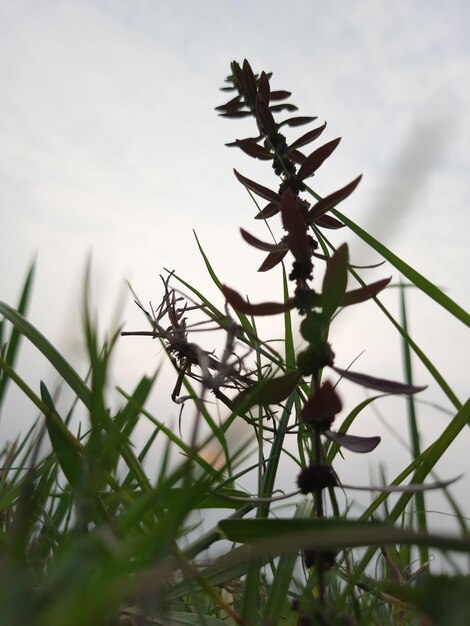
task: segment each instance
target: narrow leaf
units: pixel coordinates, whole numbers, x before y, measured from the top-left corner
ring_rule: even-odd
[[[49,411],[45,413],[46,421],[46,425],[52,447],[56,455],[60,466],[71,486],[76,488],[83,477],[83,463],[80,451],[81,446],[77,439],[72,435],[58,415],[50,395],[45,384],[41,381],[40,385],[41,397],[43,401],[47,406]]]
[[[341,488],[362,491],[375,491],[383,493],[419,493],[432,490],[444,489],[458,480],[462,478],[463,474],[459,476],[445,481],[439,481],[432,483],[422,484],[424,483],[411,483],[407,485],[396,485],[360,486],[348,485],[341,483]]]
[[[458,550],[470,553],[470,538],[464,536],[463,538],[427,533],[421,533],[395,526],[389,523],[339,519],[294,519],[278,518],[276,519],[252,519],[238,520],[226,519],[219,522],[218,526],[228,540],[240,543],[259,544],[260,549],[254,551],[251,558],[258,558],[263,548],[273,556],[302,548],[319,549],[335,549],[364,546],[376,546],[395,543],[433,546],[446,550]]]
[[[270,109],[264,100],[259,96],[256,99],[256,105],[255,103],[256,112],[259,121],[264,131],[268,136],[276,132],[276,124],[273,117],[272,113]]]
[[[251,111],[238,111],[234,110],[229,112],[219,114],[220,117],[231,118],[243,118],[252,116],[252,115]]]
[[[293,308],[294,304],[292,301],[285,303],[268,302],[257,304],[252,304],[243,299],[239,293],[223,284],[222,291],[227,301],[234,309],[247,315],[271,315],[285,312],[287,310]]]
[[[308,132],[302,136],[292,143],[289,147],[289,151],[294,150],[298,148],[308,144],[316,139],[322,134],[325,129],[327,124],[326,125],[326,121],[323,125],[318,128]]]
[[[310,210],[307,217],[307,221],[310,223],[316,222],[317,219],[333,208],[352,193],[358,185],[363,175],[360,175],[353,181],[342,188],[320,200]]]
[[[238,95],[226,103],[222,105],[215,107],[215,111],[227,112],[231,110],[236,110],[245,104],[241,102],[241,97],[242,96]]]
[[[283,110],[292,112],[298,110],[298,107],[292,104],[288,103],[281,103],[283,104],[279,104],[273,105],[269,107],[272,112],[278,112],[283,111]]]
[[[347,306],[363,302],[374,297],[388,285],[392,277],[389,277],[357,289],[346,292],[341,302],[341,306]]]
[[[279,203],[281,199],[279,194],[247,178],[240,174],[234,169],[235,175],[239,181],[246,187],[252,191],[256,194],[262,197],[270,202]]]
[[[261,140],[263,136],[261,135],[257,135],[259,136],[245,138],[241,140],[236,140],[231,142],[225,143],[225,146],[230,147],[237,147],[237,142],[241,141],[242,142],[248,142],[257,143]]]
[[[333,210],[335,216],[342,220],[350,229],[388,261],[424,293],[425,293],[467,326],[470,326],[470,314],[450,298],[440,289],[395,254],[385,246],[344,215],[337,210]]]
[[[275,90],[271,92],[270,96],[270,100],[280,100],[285,99],[291,96],[291,92],[286,91],[282,90]]]
[[[290,249],[288,245],[284,240],[277,244],[273,243],[267,243],[260,240],[252,235],[242,228],[240,228],[241,235],[245,241],[254,247],[261,250],[269,252],[278,252],[282,251],[286,252]]]
[[[298,150],[291,150],[293,151],[289,151],[289,156],[293,162],[297,163],[298,165],[302,165],[305,161],[307,157],[301,152]]]
[[[30,322],[4,302],[0,302],[0,314],[10,321],[21,334],[28,338],[31,342],[46,358],[87,407],[91,407],[91,392],[77,373],[56,349]]]
[[[323,281],[321,299],[322,297],[322,307],[324,316],[328,319],[330,319],[343,300],[347,284],[348,256],[348,248],[347,244],[343,244],[338,248],[330,259],[327,265]]]
[[[278,620],[289,600],[289,589],[291,588],[295,566],[297,561],[297,553],[287,555],[283,555],[279,560],[275,573],[274,573],[261,623],[266,624],[275,624]],[[302,518],[311,517],[312,504],[305,499],[298,503],[295,511],[294,518]]]
[[[270,88],[269,79],[266,73],[262,71],[259,77],[258,82],[258,92],[263,100],[268,103],[270,99]]]
[[[288,251],[282,252],[271,252],[266,258],[258,269],[258,272],[263,272],[267,271],[271,269],[277,265],[282,262]]]
[[[297,174],[298,180],[303,180],[313,174],[332,153],[338,145],[341,139],[339,138],[333,140],[322,146],[309,155],[306,160],[300,168]]]
[[[245,86],[246,91],[250,101],[254,101],[256,97],[257,89],[256,80],[252,69],[248,61],[245,59],[243,63],[243,75]]]
[[[244,92],[246,89],[244,75],[240,66],[237,62],[233,61],[231,64],[232,76],[234,84],[239,90]]]
[[[233,144],[240,148],[244,152],[253,158],[257,158],[261,160],[271,160],[273,156],[270,151],[263,147],[251,141],[247,140],[236,140]]]
[[[315,225],[322,228],[331,229],[339,229],[344,227],[345,225],[338,220],[328,215],[324,215],[315,220]]]
[[[301,116],[297,117],[289,118],[278,124],[279,128],[285,125],[292,127],[295,127],[309,123],[317,119],[317,117],[304,116]]]
[[[21,334],[18,328],[14,324],[9,339],[5,347],[4,359],[13,367],[15,364],[20,343]],[[27,309],[30,297],[34,274],[35,265],[33,263],[30,267],[21,294],[17,310],[20,315],[24,315]],[[6,389],[8,384],[9,378],[6,374],[2,375],[0,373],[0,407],[6,395]],[[0,339],[0,351],[4,349],[3,343],[3,339]],[[1,329],[5,328],[3,321],[0,325]]]
[[[259,212],[255,217],[255,219],[267,219],[279,213],[280,209],[279,204],[277,203],[271,202],[263,208]]]
[[[361,385],[365,387],[377,390],[381,392],[395,394],[412,394],[420,392],[426,389],[428,386],[415,386],[378,378],[364,374],[352,372],[349,370],[343,370],[334,366],[333,369],[343,377],[350,381]]]
[[[336,432],[327,429],[324,434],[329,439],[335,443],[353,452],[360,453],[368,453],[375,449],[382,439],[378,436],[370,437],[355,436],[344,433]]]

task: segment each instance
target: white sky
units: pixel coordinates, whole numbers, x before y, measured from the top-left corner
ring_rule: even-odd
[[[87,254],[92,251],[95,302],[105,329],[114,316],[131,328],[145,327],[123,285],[128,278],[143,300],[160,301],[159,272],[167,266],[223,304],[206,275],[191,232],[195,228],[222,281],[249,294],[252,300],[274,299],[280,274],[255,275],[262,255],[246,246],[237,233],[240,225],[265,239],[264,225],[252,221],[254,210],[246,193],[233,177],[232,167],[271,186],[276,184],[269,167],[223,146],[225,142],[253,134],[252,122],[221,120],[212,109],[225,100],[218,91],[233,59],[249,58],[254,70],[273,70],[273,86],[291,91],[301,113],[329,121],[324,141],[342,135],[340,147],[316,175],[315,189],[325,195],[364,173],[360,187],[340,208],[468,309],[468,233],[470,229],[470,11],[465,0],[330,1],[297,0],[168,2],[142,1],[0,0],[0,299],[15,305],[28,265],[37,254],[37,274],[29,318],[80,368],[77,332],[83,275]],[[411,333],[447,378],[462,401],[468,393],[468,332],[420,294],[410,294]],[[358,308],[336,324],[332,337],[339,364],[345,366],[364,349],[357,370],[401,379],[400,344],[385,322],[370,308]],[[143,373],[154,371],[161,359],[154,343],[129,339],[121,341],[114,373],[115,381],[130,390]],[[359,476],[365,481],[383,459],[393,469],[399,447],[385,431],[381,451],[355,461]],[[31,421],[36,413],[13,392],[2,419],[4,434]],[[446,477],[468,471],[469,433],[465,432],[443,465]],[[24,376],[37,389],[39,377],[56,380],[33,350],[24,350],[19,365]],[[442,431],[449,418],[441,412],[423,408],[420,423],[428,443]],[[353,262],[376,262],[378,257],[364,250],[345,229],[334,235],[335,242],[349,240]],[[387,422],[406,433],[403,402],[380,405]],[[430,386],[425,399],[448,406],[428,374],[417,366],[416,381]],[[372,412],[359,419],[353,432],[383,432]],[[161,399],[162,391],[153,398],[153,410],[174,420],[178,409]],[[345,384],[343,393],[350,409],[363,393]],[[388,267],[369,274],[373,278],[398,274]],[[395,292],[383,298],[397,312]],[[172,383],[164,374],[160,389]]]

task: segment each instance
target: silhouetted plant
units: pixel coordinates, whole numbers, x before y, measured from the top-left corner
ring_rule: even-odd
[[[334,316],[341,307],[359,304],[375,296],[388,285],[390,278],[347,292],[348,261],[348,244],[341,245],[330,258],[318,254],[319,244],[313,236],[316,228],[342,228],[342,223],[328,215],[328,211],[350,195],[359,183],[360,177],[312,205],[299,195],[307,190],[305,181],[314,175],[323,163],[338,146],[340,139],[331,140],[306,156],[298,148],[305,148],[319,137],[326,127],[326,123],[305,133],[290,144],[280,130],[285,126],[299,126],[313,122],[316,117],[288,117],[277,123],[274,116],[285,111],[291,112],[298,109],[295,105],[285,102],[291,95],[289,91],[271,90],[270,75],[263,71],[257,76],[246,59],[241,67],[236,61],[231,64],[232,74],[227,80],[230,89],[238,94],[227,103],[216,108],[224,118],[253,116],[259,134],[253,138],[238,139],[228,145],[238,147],[251,157],[271,162],[274,172],[281,180],[277,193],[235,172],[239,181],[252,192],[269,202],[256,216],[267,220],[280,213],[285,233],[278,244],[264,243],[241,228],[241,234],[248,244],[270,253],[258,270],[268,271],[283,260],[288,252],[292,253],[293,261],[289,279],[294,285],[293,296],[283,303],[252,304],[246,301],[234,290],[224,285],[222,290],[227,300],[234,309],[248,315],[271,315],[295,308],[303,318],[299,330],[307,345],[296,357],[298,379],[292,378],[292,388],[299,384],[301,378],[310,377],[310,390],[301,414],[312,440],[310,465],[299,474],[298,483],[302,493],[312,493],[315,497],[317,516],[323,516],[322,492],[325,488],[336,486],[338,482],[333,470],[326,462],[321,440],[322,435],[353,451],[365,453],[374,449],[380,441],[379,437],[354,437],[329,430],[342,406],[341,400],[330,381],[321,382],[322,372],[327,366],[345,377],[366,387],[388,392],[412,394],[424,389],[335,368],[333,351],[328,341],[329,328]],[[314,257],[327,263],[320,293],[312,286]],[[323,569],[325,561],[331,564],[331,559],[323,559],[321,554],[316,558],[305,558],[308,566],[316,564],[318,569]]]

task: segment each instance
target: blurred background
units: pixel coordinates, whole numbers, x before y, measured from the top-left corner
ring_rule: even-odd
[[[148,329],[126,285],[128,280],[144,303],[161,301],[163,268],[173,270],[223,307],[223,300],[210,281],[194,240],[194,229],[221,280],[257,301],[281,295],[281,271],[255,274],[264,254],[245,245],[238,233],[240,225],[266,240],[265,225],[251,220],[257,211],[245,190],[233,176],[232,168],[273,188],[277,184],[270,168],[223,144],[253,134],[253,122],[218,119],[214,107],[228,100],[219,90],[233,60],[249,59],[254,71],[273,71],[272,87],[292,91],[301,115],[315,115],[329,124],[317,146],[340,135],[343,141],[311,183],[324,196],[363,173],[361,185],[340,209],[467,309],[470,305],[468,238],[470,227],[470,8],[466,0],[398,0],[394,2],[291,0],[164,2],[145,0],[20,0],[0,3],[0,299],[16,306],[29,265],[36,259],[34,291],[28,317],[84,375],[85,366],[81,325],[83,279],[87,258],[91,259],[93,305],[104,333],[123,324],[127,330]],[[392,327],[372,303],[341,314],[331,330],[338,365],[345,367],[360,354],[355,370],[401,381],[404,377],[400,342]],[[428,298],[410,289],[407,293],[410,334],[440,370],[462,402],[468,394],[469,340],[467,329]],[[407,431],[406,405],[404,399],[385,399],[359,416],[351,432],[383,435],[382,443],[372,455],[346,455],[336,468],[341,478],[361,484],[380,481],[381,467],[390,480],[411,456],[406,447]],[[153,373],[164,359],[160,345],[146,338],[121,338],[116,352],[111,382],[130,391],[144,373]],[[448,425],[450,405],[428,373],[415,361],[415,384],[429,384],[419,407],[419,427],[425,443],[430,444]],[[466,430],[445,456],[437,474],[442,478],[466,474],[451,490],[470,516],[468,485],[470,431]],[[35,409],[11,385],[0,423],[2,443],[37,420]],[[169,399],[175,376],[169,367],[163,369],[148,407],[160,419],[176,425],[180,408]],[[42,357],[24,342],[17,369],[35,390],[43,378],[52,388],[58,379]],[[335,244],[348,240],[352,262],[365,264],[381,260],[344,228],[331,236]],[[427,499],[438,527],[447,528],[453,524],[438,493]],[[364,398],[364,390],[345,382],[340,385],[346,413]],[[362,275],[370,281],[392,274],[395,285],[400,278],[395,269],[385,266]],[[398,316],[398,290],[389,290],[381,299]],[[272,318],[262,327],[266,337],[280,332],[282,320]],[[295,489],[295,472],[285,471],[283,489]],[[355,497],[359,511],[370,496]],[[144,424],[139,432],[143,442],[150,427]]]

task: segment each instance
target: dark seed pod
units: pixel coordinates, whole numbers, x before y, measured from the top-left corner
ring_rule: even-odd
[[[337,551],[329,550],[321,551],[306,549],[304,549],[303,552],[304,563],[306,568],[315,567],[315,566],[322,569],[322,571],[327,571],[336,564],[336,557],[338,553]]]
[[[325,489],[325,488],[337,486],[338,482],[335,473],[330,465],[325,465],[311,464],[310,466],[301,471],[297,478],[297,483],[301,491],[304,495]]]

